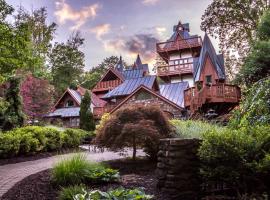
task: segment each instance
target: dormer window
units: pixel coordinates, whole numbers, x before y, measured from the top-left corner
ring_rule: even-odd
[[[212,83],[212,76],[211,75],[207,75],[206,78],[206,83],[207,85],[211,85]]]
[[[70,100],[68,100],[65,105],[65,107],[73,107],[74,105],[74,101]]]

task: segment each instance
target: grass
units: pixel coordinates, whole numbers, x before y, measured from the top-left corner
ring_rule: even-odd
[[[185,139],[196,138],[201,139],[206,132],[213,130],[221,130],[225,128],[215,124],[211,124],[206,122],[201,121],[185,120],[186,121],[180,120],[170,120],[170,122],[175,128],[177,136],[178,137]]]
[[[55,165],[52,171],[53,182],[57,184],[58,185],[64,186],[73,185],[79,185],[83,183],[92,182],[111,182],[118,181],[119,179],[119,174],[117,170],[114,170],[107,167],[104,164],[92,162],[89,162],[84,155],[80,154],[77,154],[71,158],[62,161]]]

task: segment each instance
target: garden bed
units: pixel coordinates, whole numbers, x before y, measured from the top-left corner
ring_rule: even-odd
[[[154,199],[159,200],[165,200],[167,199],[156,187],[157,180],[155,174],[156,163],[144,159],[138,160],[135,164],[132,160],[123,159],[117,160],[106,162],[109,166],[120,171],[121,176],[121,180],[119,183],[101,184],[95,184],[87,185],[88,189],[98,189],[104,191],[106,191],[111,188],[113,189],[122,186],[128,188],[143,187],[146,193],[154,195]],[[3,200],[30,200],[52,200],[57,199],[58,193],[59,190],[51,184],[51,170],[46,170],[30,176],[24,179],[18,183],[12,188],[3,196]]]

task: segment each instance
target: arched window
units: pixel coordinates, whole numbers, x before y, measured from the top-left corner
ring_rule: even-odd
[[[73,107],[74,105],[74,101],[70,100],[69,99],[66,103],[65,107]]]

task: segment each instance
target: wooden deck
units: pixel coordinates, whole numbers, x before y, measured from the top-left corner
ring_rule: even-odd
[[[122,83],[122,81],[120,80],[112,80],[110,81],[106,81],[98,82],[96,86],[94,87],[93,92],[101,91],[105,91],[110,90],[116,87]]]
[[[213,103],[232,103],[236,104],[239,103],[241,96],[241,92],[239,87],[234,85],[224,84],[215,84],[217,85],[205,86],[199,91],[194,87],[185,90],[184,98],[185,100],[185,107],[187,107],[190,109],[191,113],[193,113],[202,107],[203,105]]]
[[[156,48],[158,53],[174,51],[178,51],[184,49],[200,47],[202,46],[202,41],[201,37],[195,36],[197,37],[191,37],[187,39],[176,40],[174,41],[170,41],[158,43],[156,44]]]

